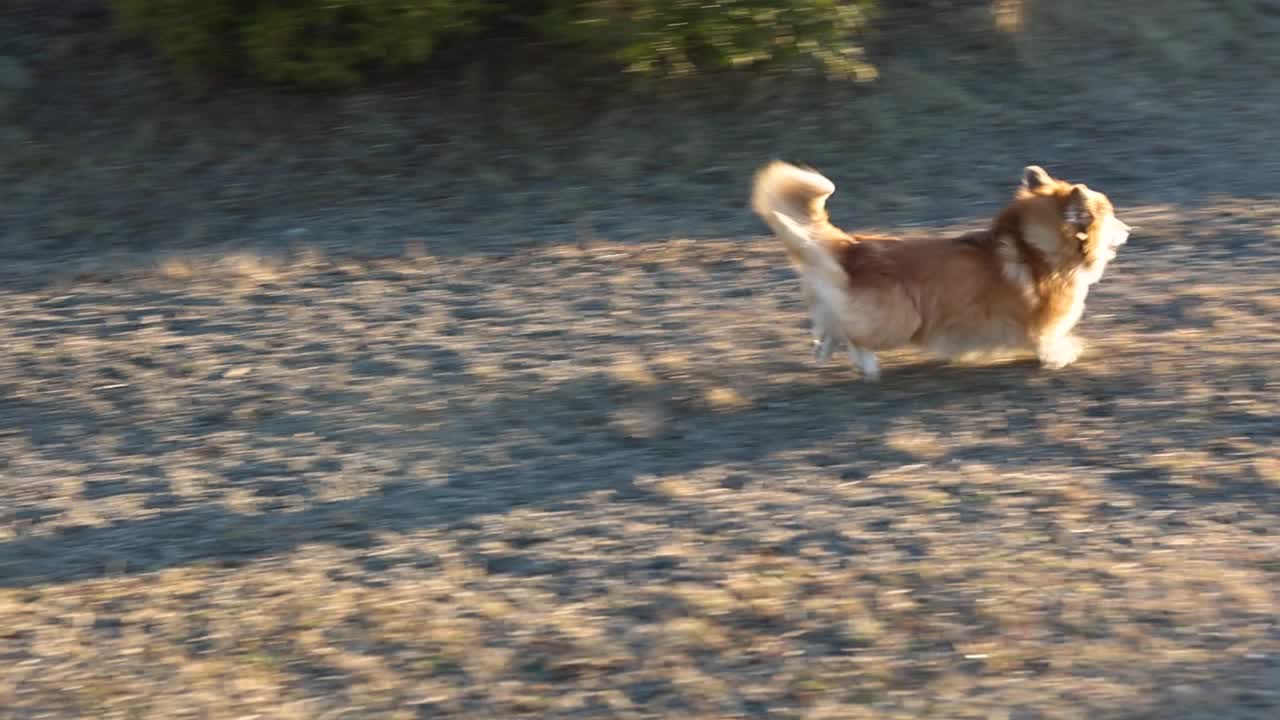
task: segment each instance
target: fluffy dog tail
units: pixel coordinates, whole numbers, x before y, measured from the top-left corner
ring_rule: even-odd
[[[851,238],[830,224],[825,206],[827,198],[834,193],[835,187],[831,181],[816,171],[802,168],[780,161],[773,161],[759,170],[755,177],[751,202],[753,209],[783,242],[792,261],[802,266],[820,266],[833,260],[824,240],[838,238],[846,242]]]
[[[754,210],[784,243],[792,260],[804,263],[815,249],[813,243],[833,234],[846,238],[844,234],[830,224],[825,206],[827,198],[834,193],[835,185],[820,173],[780,161],[773,161],[759,170],[755,177],[751,203]]]

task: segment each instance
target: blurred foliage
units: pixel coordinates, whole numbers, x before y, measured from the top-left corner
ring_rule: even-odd
[[[864,80],[875,75],[863,56],[860,42],[875,0],[642,0],[552,0],[537,24],[545,37],[573,43],[618,61],[626,70],[649,75],[687,75],[699,70],[738,67],[763,62],[816,61],[827,76]]]
[[[365,80],[370,72],[391,70],[426,61],[442,39],[458,37],[482,28],[480,21],[495,11],[498,3],[483,0],[110,0],[120,29],[130,34],[146,38],[184,74],[246,69],[267,80],[314,88],[353,86]]]
[[[120,30],[148,41],[186,75],[244,70],[266,80],[313,88],[356,86],[376,74],[426,62],[443,42],[467,49],[460,42],[476,34],[517,32],[510,42],[539,43],[567,50],[587,60],[647,76],[668,77],[759,63],[806,64],[829,76],[856,79],[872,78],[875,72],[863,57],[861,41],[877,0],[110,0]]]

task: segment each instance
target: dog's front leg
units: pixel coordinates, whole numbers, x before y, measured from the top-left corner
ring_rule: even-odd
[[[1086,284],[1078,284],[1069,303],[1062,305],[1060,312],[1055,312],[1047,323],[1040,328],[1036,344],[1037,355],[1043,367],[1050,369],[1060,369],[1072,364],[1080,357],[1083,349],[1083,342],[1071,333],[1084,312],[1087,289]]]
[[[1050,370],[1062,369],[1075,362],[1081,354],[1083,349],[1083,344],[1080,339],[1064,331],[1041,337],[1037,344],[1037,356],[1042,366]]]

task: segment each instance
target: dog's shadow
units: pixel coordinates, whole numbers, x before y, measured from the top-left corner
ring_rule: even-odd
[[[1053,411],[1057,395],[1074,398],[1099,396],[1099,379],[1078,368],[1047,372],[1034,360],[1012,359],[984,366],[892,358],[879,381],[866,381],[851,366],[834,359],[818,366],[782,361],[766,363],[761,370],[806,378],[802,383],[771,385],[745,402],[721,408],[702,402],[706,388],[698,378],[663,381],[640,389],[603,372],[521,394],[511,394],[455,420],[465,426],[496,428],[519,426],[519,438],[506,449],[520,458],[523,472],[554,480],[558,486],[578,484],[564,472],[571,467],[593,468],[589,484],[615,488],[629,485],[639,476],[680,474],[715,465],[748,465],[778,453],[812,447],[819,463],[871,469],[922,460],[884,441],[899,423],[947,438],[957,429],[1008,434],[1011,418],[1021,425],[1023,456],[1043,456],[1046,439],[1035,431],[1037,415]],[[647,419],[637,431],[618,421],[631,413]],[[1109,380],[1116,389],[1142,380],[1131,378]],[[472,464],[464,474],[477,478],[477,468]],[[492,443],[491,435],[471,448]],[[476,442],[482,435],[474,434],[463,443]]]
[[[528,484],[530,494],[545,493],[550,484],[568,493],[587,488],[629,488],[641,477],[677,475],[722,465],[752,471],[776,455],[800,451],[827,471],[856,477],[911,463],[938,467],[977,460],[1001,472],[1072,468],[1102,473],[1114,485],[1156,505],[1170,499],[1168,473],[1149,461],[1154,453],[1199,444],[1210,450],[1221,429],[1211,408],[1198,408],[1194,414],[1155,400],[1169,396],[1158,377],[1133,369],[1084,362],[1059,370],[1044,370],[1035,359],[1014,358],[982,365],[893,357],[878,382],[864,381],[850,365],[833,361],[817,367],[784,361],[764,364],[763,371],[807,369],[799,383],[772,385],[736,407],[714,407],[699,401],[698,379],[668,380],[640,391],[602,373],[503,400],[479,411],[491,427],[525,418],[520,439],[507,451],[519,454],[522,475],[541,479]],[[1199,489],[1178,488],[1203,502],[1245,498],[1280,513],[1280,499],[1253,470],[1236,465],[1215,474]],[[631,408],[649,416],[646,432],[629,432],[613,419]],[[905,435],[933,438],[928,452],[915,452],[898,441]],[[480,480],[486,473],[473,467],[466,474]],[[1268,432],[1260,423],[1253,432]]]

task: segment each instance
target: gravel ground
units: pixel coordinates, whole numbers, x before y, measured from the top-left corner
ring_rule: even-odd
[[[0,51],[24,60],[0,69],[4,148],[0,299],[0,718],[1088,718],[1273,719],[1280,713],[1280,332],[1277,83],[1262,69],[1170,79],[1139,63],[1084,77],[1069,63],[1013,77],[943,70],[923,55],[887,66],[885,93],[814,92],[765,78],[743,84],[747,113],[717,95],[645,106],[620,99],[554,128],[517,114],[539,91],[512,91],[486,113],[484,93],[436,98],[397,89],[333,102],[236,91],[215,99],[181,97],[144,62],[81,27],[92,14],[24,36],[0,32]],[[1028,162],[1109,193],[1135,234],[1092,297],[1080,331],[1088,347],[1079,365],[1049,373],[1028,362],[950,367],[907,353],[885,355],[882,383],[863,384],[844,363],[814,366],[794,276],[744,206],[750,169],[776,154],[812,162],[837,181],[836,220],[888,228],[972,225],[1002,202]]]
[[[1280,627],[1277,623],[1280,412],[1274,212],[1225,204],[1194,214],[1129,211],[1143,232],[1097,292],[1083,329],[1090,350],[1079,366],[1053,374],[1021,362],[994,367],[941,367],[907,355],[887,358],[883,384],[861,384],[847,366],[812,367],[793,280],[770,241],[670,242],[538,249],[507,258],[239,256],[68,280],[4,296],[0,454],[7,483],[0,532],[4,717],[992,717],[1274,717],[1280,705]],[[1209,237],[1226,235],[1253,260],[1244,269],[1202,250]]]

